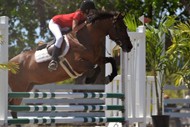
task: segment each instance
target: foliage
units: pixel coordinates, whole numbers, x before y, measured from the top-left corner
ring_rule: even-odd
[[[64,13],[68,13],[74,11],[79,8],[80,4],[82,0],[61,0],[57,1],[53,0],[13,0],[15,1],[9,0],[0,0],[0,15],[5,15],[9,17],[10,21],[9,20],[10,30],[10,43],[9,56],[12,57],[21,52],[24,47],[30,47],[35,48],[36,44],[40,39],[46,42],[51,39],[51,35],[48,29],[48,22],[54,15]],[[147,17],[151,18],[153,24],[156,24],[162,16],[174,14],[178,10],[182,10],[178,13],[180,14],[180,19],[183,20],[188,17],[188,7],[185,2],[186,0],[182,1],[178,0],[167,0],[169,1],[161,0],[147,0],[143,1],[125,0],[94,0],[95,3],[98,9],[102,9],[110,11],[118,11],[125,12],[128,14],[134,15],[138,17],[144,14]]]
[[[165,52],[165,39],[168,35],[168,30],[173,28],[173,27],[175,23],[176,22],[175,17],[166,17],[168,18],[163,18],[161,23],[160,23],[158,28],[156,28],[153,26],[148,25],[147,27],[146,36],[147,44],[146,57],[147,55],[146,59],[149,66],[149,69],[154,77],[156,93],[157,105],[157,111],[158,115],[162,115],[162,104],[163,92],[163,88],[167,81],[167,78],[171,76],[169,75],[172,74],[168,71],[171,66],[172,66],[172,62],[170,62],[170,60],[168,56]]]
[[[5,64],[1,63],[0,64],[0,69],[7,69],[11,71],[12,73],[16,73],[19,67],[18,66],[16,63],[8,62],[10,63],[3,63]],[[3,44],[2,37],[1,35],[0,38],[0,44]]]
[[[55,83],[57,84],[60,85],[70,84],[74,84],[74,79],[71,78],[60,82]]]
[[[185,83],[189,88],[190,84],[190,52],[189,54],[190,48],[190,26],[189,22],[178,22],[174,16],[168,16],[167,18],[163,18],[161,23],[159,24],[158,28],[156,28],[154,26],[150,26],[146,27],[148,28],[146,32],[147,46],[147,58],[146,56],[148,67],[149,67],[149,71],[151,71],[153,76],[154,76],[156,88],[157,105],[158,115],[162,114],[162,96],[164,91],[163,88],[165,84],[173,84],[173,82],[177,85],[183,84]],[[172,45],[167,49],[165,46],[166,41],[171,41]]]
[[[1,34],[0,36],[0,44],[2,44],[3,43],[2,36]]]
[[[182,23],[182,22],[178,24],[174,29],[170,30],[170,33],[172,37],[172,44],[169,48],[167,52],[168,56],[169,54],[170,59],[173,59],[173,65],[175,65],[176,66],[172,66],[172,69],[173,73],[172,77],[175,81],[176,86],[177,85],[185,83],[190,89],[190,55],[189,50],[190,52],[190,23],[188,22]]]
[[[124,21],[128,28],[128,30],[132,32],[132,31],[135,32],[140,23],[141,22],[137,19],[138,17],[133,16],[135,15],[128,14],[124,17]]]
[[[8,62],[10,63],[6,63],[4,64],[0,63],[0,69],[4,69],[3,70],[7,69],[13,73],[14,73],[14,74],[18,71],[19,67],[16,63]]]

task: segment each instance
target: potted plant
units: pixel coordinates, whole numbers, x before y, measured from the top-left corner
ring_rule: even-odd
[[[147,50],[146,53],[147,68],[149,72],[154,78],[155,87],[156,95],[157,115],[153,116],[152,117],[154,127],[169,127],[169,116],[164,115],[163,112],[163,100],[164,86],[166,83],[168,78],[166,77],[169,76],[170,76],[170,74],[168,70],[170,67],[171,66],[170,57],[168,57],[168,55],[165,51],[165,44],[168,37],[169,31],[174,25],[175,21],[176,23],[175,17],[165,17],[167,18],[163,18],[157,28],[153,26],[147,25],[146,36],[147,45],[146,50]]]
[[[177,21],[174,19],[177,18],[173,16],[170,16],[163,18],[159,24],[158,27],[156,27],[146,24],[147,28],[146,33],[147,46],[146,48],[147,52],[146,56],[147,66],[147,70],[150,74],[154,76],[156,96],[157,110],[157,114],[158,115],[152,116],[154,127],[169,127],[169,116],[163,114],[163,99],[164,87],[166,83],[171,83],[175,82],[175,84],[181,84],[182,82],[186,82],[186,84],[190,86],[190,68],[190,59],[189,61],[190,54],[186,55],[186,54],[190,49],[190,37],[189,39],[190,33],[190,25],[181,23],[180,24],[176,26]],[[135,31],[139,23],[133,16],[129,15],[128,15],[125,20],[126,23],[130,31]],[[183,64],[184,65],[180,67],[178,64],[179,62],[179,58],[178,58],[180,53],[182,53],[180,60],[181,60]],[[165,46],[169,42],[169,46]],[[187,43],[182,43],[185,41]]]

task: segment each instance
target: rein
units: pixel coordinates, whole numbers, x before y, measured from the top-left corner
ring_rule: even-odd
[[[87,23],[86,21],[82,23],[75,28],[70,32],[75,33],[76,33],[88,24]]]
[[[112,21],[113,27],[111,28],[115,29],[116,33],[115,31],[116,38],[114,39],[112,38],[113,41],[117,42],[117,43],[121,48],[122,44],[121,39],[122,41],[122,39],[116,35],[118,34],[120,30],[116,25],[117,22],[119,18],[120,14],[116,15],[118,16],[114,16],[112,20],[114,21]],[[111,29],[110,28],[110,30],[111,30]],[[109,30],[109,32],[110,32],[110,31]]]

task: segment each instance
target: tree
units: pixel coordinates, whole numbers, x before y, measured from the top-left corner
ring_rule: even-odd
[[[174,79],[176,85],[182,84],[186,84],[190,89],[190,53],[189,54],[190,48],[190,22],[188,21],[186,22],[180,22],[174,29],[170,30],[170,32],[172,39],[172,44],[169,48],[167,52],[169,55],[170,59],[172,59],[173,63],[174,66],[171,67],[170,72],[173,72],[172,78]]]
[[[147,69],[151,72],[149,73],[154,76],[155,89],[156,93],[157,115],[162,115],[162,102],[164,89],[163,88],[166,83],[167,83],[167,79],[170,75],[172,73],[168,73],[168,70],[172,65],[168,56],[169,55],[165,53],[165,37],[168,36],[168,30],[171,29],[176,21],[174,17],[169,17],[167,18],[163,18],[160,23],[158,28],[156,28],[153,26],[148,25],[147,27],[146,36],[147,45],[146,52],[146,58],[147,64],[149,68]]]

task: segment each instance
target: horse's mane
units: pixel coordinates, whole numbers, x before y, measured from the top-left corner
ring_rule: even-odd
[[[102,20],[106,19],[111,18],[115,15],[113,14],[115,13],[111,12],[97,11],[95,12],[91,15],[89,17],[90,22],[92,22],[92,23],[96,21],[97,20]]]

